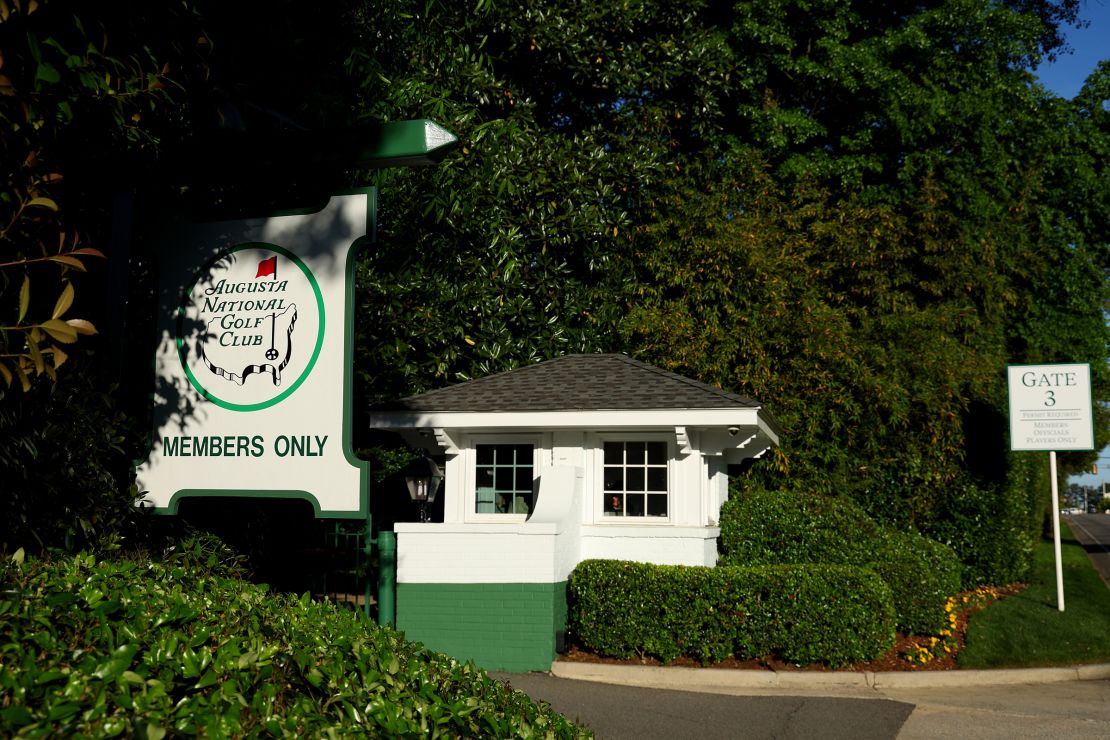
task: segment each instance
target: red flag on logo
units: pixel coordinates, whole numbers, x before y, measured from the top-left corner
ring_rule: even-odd
[[[276,276],[277,257],[275,254],[273,257],[260,261],[257,269],[256,278],[272,275]]]

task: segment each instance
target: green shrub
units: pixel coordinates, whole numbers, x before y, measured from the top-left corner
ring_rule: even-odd
[[[654,656],[666,662],[685,655],[706,664],[732,657],[744,659],[774,656],[788,661],[837,665],[871,659],[888,649],[895,639],[890,589],[870,570],[845,566],[809,565],[711,568],[655,565],[622,561],[589,560],[579,564],[568,581],[568,632],[581,646],[601,654],[621,658]]]
[[[198,573],[175,562],[99,562],[89,554],[74,558],[6,566],[0,586],[0,736],[57,737],[161,737],[165,735],[324,737],[436,737],[581,736],[585,731],[474,667],[425,650],[347,610],[301,598],[268,594],[265,589],[236,579]]]
[[[743,566],[797,563],[859,564],[868,562],[875,552],[875,543],[882,538],[883,530],[854,503],[849,499],[795,492],[761,490],[731,495],[722,508],[720,525],[721,533],[721,563]]]
[[[752,566],[812,563],[846,565],[871,568],[883,578],[892,591],[897,628],[908,633],[933,634],[946,626],[945,602],[961,587],[961,566],[955,554],[950,548],[915,533],[903,533],[885,529],[872,520],[859,506],[849,499],[781,491],[758,491],[731,496],[721,510],[721,564],[737,566]]]
[[[92,546],[99,538],[125,527],[133,512],[133,498],[128,477],[129,461],[122,448],[124,420],[113,394],[98,387],[91,371],[79,364],[62,375],[56,383],[42,383],[25,393],[4,389],[0,382],[0,471],[0,552],[12,552],[21,547],[32,553],[51,548],[79,549]]]
[[[890,588],[894,599],[897,627],[906,633],[935,635],[948,626],[945,608],[948,598],[960,591],[962,567],[952,550],[946,546],[915,533],[888,532],[870,566]]]
[[[1051,489],[1048,475],[1037,467],[1047,468],[1042,459],[1026,454],[1013,463],[1009,480],[1002,486],[982,486],[969,482],[958,483],[948,488],[942,505],[932,512],[927,527],[930,536],[950,546],[965,565],[963,584],[965,588],[988,584],[1004,584],[1026,579],[1031,571],[1035,552],[1041,537],[1042,519],[1047,509],[1047,492]]]

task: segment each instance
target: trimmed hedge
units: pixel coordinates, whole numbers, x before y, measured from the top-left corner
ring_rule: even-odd
[[[270,595],[264,587],[168,562],[98,562],[91,554],[65,560],[0,564],[0,736],[53,737],[275,736],[286,737],[582,737],[590,733],[475,668],[406,642],[396,631],[377,627],[355,612],[286,595]]]
[[[568,632],[583,648],[617,658],[654,657],[667,662],[684,655],[706,664],[732,657],[747,659],[774,656],[788,661],[837,665],[872,659],[889,649],[894,640],[894,622],[890,590],[877,575],[865,569],[832,565],[801,565],[745,568],[666,566],[611,560],[587,560],[577,565],[568,582]]]
[[[752,566],[815,563],[836,564],[870,568],[880,575],[893,593],[896,627],[909,634],[936,634],[947,626],[946,600],[960,590],[962,565],[951,548],[916,533],[888,530],[877,524],[856,504],[849,499],[782,491],[756,491],[730,497],[721,510],[721,565]]]

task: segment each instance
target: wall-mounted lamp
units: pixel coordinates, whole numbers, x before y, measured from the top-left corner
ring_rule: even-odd
[[[444,476],[434,461],[429,457],[413,460],[405,469],[405,480],[411,499],[420,506],[420,521],[425,522],[429,521],[427,505],[434,502]]]

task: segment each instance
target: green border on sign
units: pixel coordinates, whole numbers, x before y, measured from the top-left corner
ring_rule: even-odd
[[[180,362],[191,385],[206,399],[228,410],[250,412],[264,409],[276,405],[295,392],[311,373],[322,350],[325,331],[325,311],[321,291],[312,273],[296,254],[282,247],[264,242],[250,242],[235,246],[219,254],[207,262],[197,273],[183,296],[177,313],[175,339]],[[319,318],[318,323],[318,333],[312,356],[299,377],[282,392],[270,400],[252,404],[238,404],[227,401],[211,393],[194,375],[187,361],[182,333],[182,326],[185,315],[185,302],[192,297],[193,290],[202,277],[209,274],[213,265],[230,255],[248,249],[262,249],[276,252],[290,259],[300,270],[308,280],[315,296]]]

